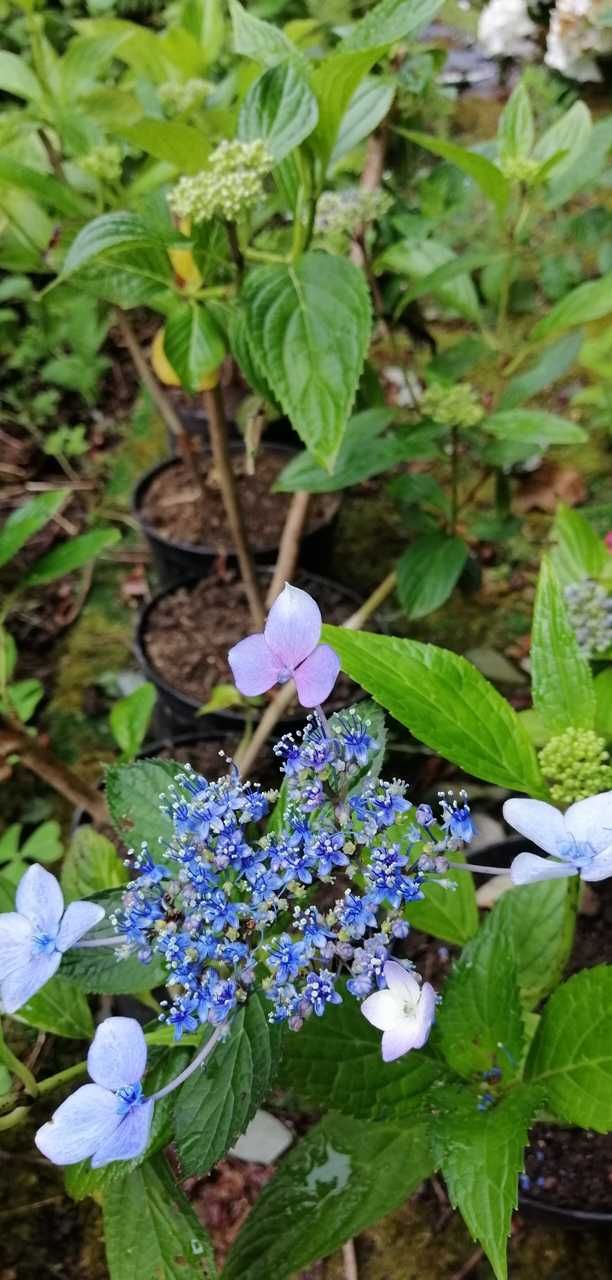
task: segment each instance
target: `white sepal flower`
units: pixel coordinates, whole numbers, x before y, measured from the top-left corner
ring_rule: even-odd
[[[596,882],[612,876],[612,790],[574,803],[564,815],[554,806],[539,800],[517,798],[506,801],[503,807],[504,818],[514,829],[544,850],[551,857],[547,858],[527,852],[519,854],[513,861],[510,868],[510,875],[514,885],[523,885],[545,880],[579,875],[583,881]]]
[[[361,1011],[369,1022],[382,1032],[382,1056],[385,1062],[393,1061],[413,1049],[421,1048],[428,1038],[435,1015],[436,993],[430,983],[420,984],[415,976],[396,961],[390,960],[385,963],[383,971],[387,989],[378,991],[367,997],[361,1005]]]

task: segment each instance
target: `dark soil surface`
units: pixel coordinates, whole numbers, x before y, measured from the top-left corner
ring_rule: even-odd
[[[612,1134],[601,1135],[591,1131],[538,1124],[531,1130],[531,1139],[525,1161],[525,1174],[521,1180],[522,1190],[526,1195],[545,1204],[568,1208],[612,1213]]]
[[[211,577],[204,579],[191,588],[182,587],[163,596],[150,614],[144,642],[145,651],[151,665],[170,686],[204,704],[208,701],[215,686],[232,680],[226,657],[229,649],[252,631],[243,588],[234,575],[230,574],[225,581]],[[353,610],[354,604],[341,587],[331,584],[312,583],[308,578],[298,579],[317,599],[327,623],[341,623]],[[355,699],[357,690],[353,683],[341,674],[327,706],[332,711]]]
[[[147,489],[141,509],[142,518],[168,541],[208,547],[217,552],[232,552],[232,543],[217,477],[210,455],[206,453],[202,461],[202,473],[206,494],[205,501],[199,487],[182,461],[178,460],[155,477]],[[278,546],[292,495],[272,492],[272,486],[290,458],[290,453],[268,448],[261,450],[257,457],[254,476],[246,473],[243,451],[239,448],[233,456],[239,498],[244,515],[249,540],[254,550],[264,550]],[[338,505],[335,493],[314,496],[310,504],[305,532],[310,532],[329,521]]]
[[[183,764],[190,764],[195,770],[211,781],[227,771],[240,743],[240,734],[235,734],[177,745],[171,743],[156,754],[155,759],[170,760]],[[276,759],[271,749],[261,755],[249,777],[258,782],[265,788],[280,787],[282,779]]]

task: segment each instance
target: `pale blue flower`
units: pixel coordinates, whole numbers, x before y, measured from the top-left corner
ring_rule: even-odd
[[[247,637],[229,650],[228,659],[237,689],[246,696],[256,696],[269,690],[277,683],[285,683],[292,677],[295,681],[298,699],[304,707],[316,707],[329,696],[337,678],[340,666],[338,657],[329,645],[320,643],[322,620],[318,605],[307,592],[286,584],[271,609],[263,632]]]
[[[62,891],[55,877],[38,864],[33,864],[22,876],[16,892],[16,911],[0,914],[0,1008],[10,1014],[21,1008],[57,971],[64,953],[105,916],[104,908],[92,902],[74,901],[65,909]]]
[[[393,1061],[413,1049],[421,1048],[428,1039],[435,1014],[436,995],[432,985],[426,982],[421,985],[415,976],[396,961],[390,960],[384,964],[384,977],[388,987],[368,996],[361,1005],[361,1011],[372,1025],[383,1032],[381,1049],[384,1062]]]
[[[514,884],[522,885],[544,880],[580,875],[581,880],[595,882],[612,876],[612,791],[608,791],[582,800],[570,806],[564,816],[557,808],[543,801],[524,798],[514,798],[505,802],[503,809],[505,819],[514,829],[551,855],[548,859],[529,852],[520,853],[513,861],[509,873]]]
[[[91,1157],[92,1168],[99,1168],[115,1160],[131,1159],[140,1156],[148,1145],[154,1102],[143,1095],[141,1081],[146,1069],[147,1047],[142,1027],[132,1018],[111,1017],[100,1024],[89,1050],[87,1061],[89,1074],[94,1083],[84,1085],[62,1103],[50,1120],[36,1132],[35,1141],[38,1148],[49,1160],[60,1165],[70,1165]]]

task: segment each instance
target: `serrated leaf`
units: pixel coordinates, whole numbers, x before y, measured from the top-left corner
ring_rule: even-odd
[[[244,291],[249,323],[249,346],[256,364],[306,445],[321,465],[331,469],[338,453],[355,396],[368,345],[371,325],[370,299],[362,274],[350,263],[336,256],[314,251],[303,255],[293,267],[267,266],[258,269],[249,276]]]
[[[531,367],[508,382],[504,390],[499,403],[500,410],[511,410],[547,388],[563,376],[570,370],[578,355],[583,339],[582,333],[578,331],[564,336],[556,343],[547,348]]]
[[[516,966],[509,944],[490,930],[481,930],[464,949],[445,987],[443,1001],[438,1012],[437,1024],[440,1046],[450,1067],[460,1075],[481,1077],[484,1072],[495,1066],[502,1070],[505,1084],[517,1074],[524,1041],[523,1021]]]
[[[219,327],[210,310],[197,302],[185,302],[171,314],[165,327],[163,345],[167,359],[180,379],[183,387],[194,394],[199,391],[202,380],[218,368],[225,356],[225,344]]]
[[[13,511],[4,524],[0,533],[0,567],[13,558],[25,543],[39,531],[53,516],[57,512],[68,496],[69,489],[61,489],[37,495]]]
[[[330,1114],[287,1155],[275,1177],[267,1184],[231,1249],[223,1274],[224,1280],[282,1280],[328,1254],[405,1201],[432,1172],[433,1163],[426,1128],[421,1120],[405,1121],[401,1129],[382,1124],[356,1124],[352,1118]]]
[[[107,1259],[111,1280],[213,1280],[216,1274],[211,1243],[184,1194],[176,1183],[163,1156],[157,1155],[124,1178],[113,1181],[103,1194],[104,1231]]]
[[[434,1125],[434,1144],[453,1207],[458,1208],[472,1236],[481,1244],[491,1263],[497,1280],[507,1280],[507,1245],[512,1213],[518,1198],[518,1175],[523,1167],[523,1155],[530,1123],[538,1106],[538,1091],[520,1086],[489,1109],[479,1112],[476,1097],[470,1090],[451,1090],[441,1100],[441,1110]]]
[[[166,983],[166,970],[160,957],[156,955],[146,964],[141,963],[134,953],[125,959],[118,958],[115,948],[110,945],[97,948],[71,948],[62,959],[61,975],[73,983],[82,991],[90,993],[124,994],[147,990]],[[88,931],[88,940],[112,935],[114,931],[109,917],[122,906],[122,893],[119,888],[92,895],[92,900],[105,907],[106,916],[95,928]]]
[[[324,636],[341,658],[342,669],[365,688],[368,693],[425,744],[476,777],[536,796],[547,796],[533,746],[515,711],[470,662],[451,651],[409,640],[366,633],[350,633],[345,629],[325,625]]]
[[[411,1053],[393,1063],[382,1062],[380,1033],[371,1026],[361,1012],[359,1001],[347,993],[341,1005],[330,1006],[323,1019],[308,1019],[298,1034],[286,1034],[279,1082],[281,1086],[296,1092],[301,1100],[359,1118],[389,1123],[428,1109],[436,1091],[448,1081],[449,1075],[444,1063],[427,1050]]]
[[[360,50],[383,45],[389,45],[405,39],[429,23],[441,7],[442,0],[383,0],[367,12],[344,39],[341,46],[343,50]]]
[[[449,536],[441,532],[418,536],[397,563],[398,593],[402,607],[409,618],[423,617],[440,607],[449,598],[459,579],[469,554],[469,548],[462,538]]]
[[[124,842],[137,850],[144,840],[148,842],[152,851],[158,851],[160,845],[169,842],[173,834],[173,825],[170,816],[160,808],[160,796],[166,792],[185,767],[175,762],[145,760],[114,767],[108,771],[106,781],[106,797],[113,824]]]
[[[19,1010],[16,1017],[30,1025],[44,1031],[69,1038],[89,1040],[93,1035],[94,1027],[91,1011],[83,993],[71,982],[57,974],[23,1006]]]
[[[582,443],[589,437],[582,427],[559,416],[534,408],[517,408],[498,412],[484,419],[480,425],[481,429],[501,440],[528,446],[537,451],[552,445],[565,445]]]
[[[585,282],[571,291],[541,320],[535,325],[530,335],[531,339],[539,340],[601,318],[612,312],[612,271],[597,280]]]
[[[408,904],[405,915],[411,924],[437,938],[456,944],[463,945],[473,937],[478,928],[478,915],[473,877],[465,871],[453,871],[452,862],[455,855],[449,854],[450,867],[443,879],[455,888],[448,888],[432,880],[424,886],[425,899]]]
[[[175,1141],[183,1173],[202,1175],[218,1161],[244,1131],[268,1090],[277,1066],[277,1059],[280,1047],[281,1029],[268,1023],[265,999],[253,994],[247,1004],[233,1019],[228,1039],[216,1047],[205,1072],[195,1073],[181,1088],[177,1096],[175,1111]]]
[[[109,839],[86,823],[79,827],[71,838],[61,871],[61,884],[66,903],[81,898],[86,898],[110,889],[117,888],[128,881],[127,869],[120,859],[113,844]]]
[[[481,930],[493,939],[492,946],[498,941],[509,946],[516,966],[516,977],[522,1000],[527,1008],[532,1008],[557,985],[571,952],[575,929],[578,885],[575,880],[559,879],[514,888],[501,896],[487,916]]]
[[[104,528],[99,528],[78,536],[53,548],[45,555],[40,558],[20,582],[19,587],[20,591],[32,587],[47,584],[55,579],[82,567],[95,558],[103,551],[116,544],[122,538],[119,530],[111,526]]]
[[[102,215],[87,224],[78,234],[72,243],[64,261],[61,274],[63,278],[81,269],[89,262],[113,250],[126,249],[132,250],[136,247],[147,249],[158,249],[165,244],[159,232],[155,232],[149,224],[138,214],[124,211],[117,211]],[[171,280],[171,272],[169,260],[167,260],[167,279]]]
[[[545,1007],[532,1043],[525,1068],[525,1079],[543,1087],[549,1104],[562,1121],[605,1133],[612,1130],[612,966],[601,965],[576,973],[551,996]]]
[[[261,139],[276,162],[280,162],[291,151],[305,140],[316,126],[319,114],[317,101],[303,71],[291,61],[267,69],[254,83],[247,94],[240,111],[238,129],[238,136],[246,141]]]
[[[510,185],[500,169],[484,156],[453,143],[415,131],[410,131],[398,128],[399,133],[438,156],[454,164],[475,181],[485,195],[495,206],[499,214],[503,214],[507,206],[510,194]]]
[[[548,559],[544,558],[541,565],[535,601],[530,658],[531,662],[533,702],[550,734],[558,734],[571,727],[592,729],[595,721],[595,692],[589,662],[580,650],[576,636],[570,622],[561,590]]]

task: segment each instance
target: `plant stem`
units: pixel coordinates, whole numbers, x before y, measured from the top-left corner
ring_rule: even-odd
[[[450,530],[452,535],[456,535],[459,505],[458,489],[459,469],[459,440],[458,429],[456,426],[451,429],[451,501]]]
[[[37,1087],[38,1096],[46,1095],[65,1084],[70,1083],[75,1079],[77,1079],[86,1074],[87,1070],[87,1061],[84,1060],[76,1064],[38,1082]]]
[[[36,1097],[40,1091],[36,1081],[32,1073],[25,1064],[20,1061],[12,1052],[6,1043],[3,1032],[2,1027],[0,1022],[0,1061],[3,1061],[10,1073],[20,1080],[27,1094],[32,1097]]]
[[[83,780],[67,766],[20,728],[12,725],[10,729],[0,730],[0,759],[18,753],[21,762],[33,773],[62,795],[74,806],[85,809],[98,825],[108,820],[108,812],[103,795]]]
[[[203,1065],[206,1060],[212,1053],[227,1027],[227,1022],[217,1026],[212,1035],[200,1049],[190,1064],[176,1077],[156,1093],[151,1096],[147,1101],[158,1101],[172,1092],[182,1084],[199,1068]]]
[[[244,520],[238,497],[236,482],[231,462],[226,421],[221,390],[218,386],[204,392],[204,402],[209,424],[209,433],[215,467],[220,485],[225,511],[230,529],[253,624],[258,631],[263,629],[265,618],[253,561],[247,538]]]
[[[310,495],[307,491],[296,491],[293,496],[287,514],[282,534],[271,584],[266,597],[266,607],[270,608],[282,589],[285,582],[289,582],[293,575],[299,554],[300,542],[308,510]]]
[[[242,777],[249,771],[280,719],[295,697],[295,685],[292,680],[283,685],[265,711],[250,741],[243,750],[242,745],[235,754],[234,761]],[[391,593],[397,584],[397,575],[395,571],[391,571],[360,607],[342,624],[345,629],[359,630],[376,609]]]
[[[231,256],[236,268],[239,282],[241,282],[244,275],[245,265],[245,260],[239,242],[237,228],[235,223],[230,221],[225,224]]]

